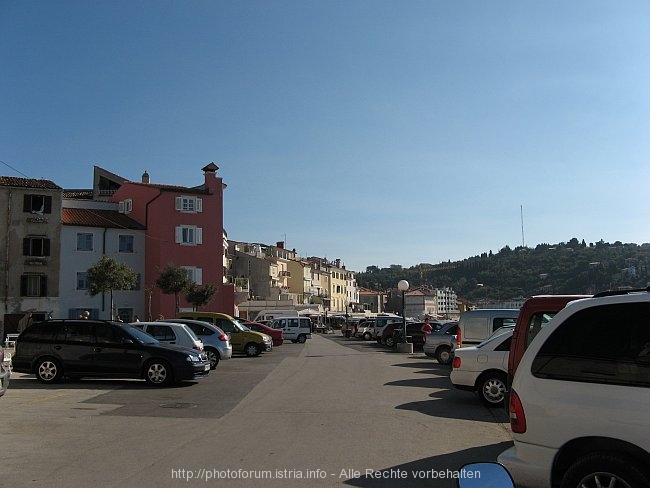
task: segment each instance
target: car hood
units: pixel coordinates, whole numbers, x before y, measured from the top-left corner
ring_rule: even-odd
[[[172,344],[165,344],[161,343],[159,344],[144,344],[149,348],[155,350],[163,350],[167,351],[172,350],[181,353],[187,354],[192,353],[198,355],[202,352],[184,346]]]

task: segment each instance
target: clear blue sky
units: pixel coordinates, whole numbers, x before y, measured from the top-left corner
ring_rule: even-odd
[[[136,181],[146,169],[155,183],[195,186],[204,181],[200,168],[214,160],[226,185],[224,219],[230,239],[273,244],[284,239],[303,256],[340,257],[350,270],[364,271],[367,266],[411,265],[461,259],[507,246],[565,242],[574,237],[588,241],[650,242],[650,3],[646,0],[477,1],[447,0],[208,0],[0,1],[0,155],[2,175],[49,179],[65,188],[90,188],[93,164]]]

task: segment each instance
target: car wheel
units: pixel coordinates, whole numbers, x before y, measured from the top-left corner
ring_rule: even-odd
[[[207,348],[206,347],[205,352],[210,363],[210,369],[213,370],[216,368],[218,364],[220,359],[220,355],[218,351],[212,348]]]
[[[297,337],[298,343],[302,343],[301,344],[306,342],[306,337],[304,334],[302,334]]]
[[[393,337],[387,337],[384,342],[386,346],[391,347],[391,348],[395,346],[395,338]]]
[[[261,355],[261,350],[259,346],[257,344],[253,343],[248,343],[245,347],[245,352],[246,356],[250,357],[254,357],[259,355],[260,353]]]
[[[58,383],[61,379],[63,375],[63,371],[62,367],[58,361],[52,358],[41,358],[37,363],[35,367],[36,376],[39,381],[46,384]]]
[[[637,467],[628,460],[604,453],[593,453],[580,458],[568,468],[561,482],[561,488],[600,487],[634,488],[644,486],[650,486],[650,476]]]
[[[505,375],[497,372],[492,372],[481,377],[478,384],[478,391],[482,401],[489,407],[498,407],[503,405],[504,398],[506,390],[506,379]]]
[[[363,334],[363,340],[367,341],[371,340],[372,336],[369,332],[367,332]]]
[[[450,348],[445,346],[442,346],[437,349],[436,354],[436,359],[438,363],[446,365],[451,364],[452,360],[452,354]]]
[[[171,368],[165,361],[159,360],[151,360],[145,366],[145,380],[150,384],[156,386],[164,386],[170,384],[173,380],[173,376]]]

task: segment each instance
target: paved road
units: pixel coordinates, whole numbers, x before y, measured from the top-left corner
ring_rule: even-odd
[[[258,358],[235,358],[224,362],[204,380],[166,389],[149,388],[140,381],[89,380],[53,386],[43,386],[30,376],[14,375],[7,394],[0,401],[3,411],[0,426],[0,487],[46,486],[50,488],[219,486],[224,487],[318,487],[341,486],[372,487],[453,487],[456,482],[440,479],[440,471],[447,476],[467,462],[492,460],[512,443],[504,412],[485,409],[474,395],[449,388],[448,370],[420,354],[406,355],[389,352],[373,343],[317,334],[304,345],[287,343]]]

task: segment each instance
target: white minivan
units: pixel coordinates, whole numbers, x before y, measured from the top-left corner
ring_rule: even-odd
[[[461,314],[458,326],[457,338],[458,348],[466,346],[476,346],[492,335],[498,329],[505,326],[514,326],[519,315],[520,309],[477,309],[467,311]]]
[[[290,340],[294,343],[304,343],[306,340],[311,338],[311,320],[306,317],[280,317],[273,320],[269,325],[271,327],[275,329],[279,329],[283,331],[284,338]]]

